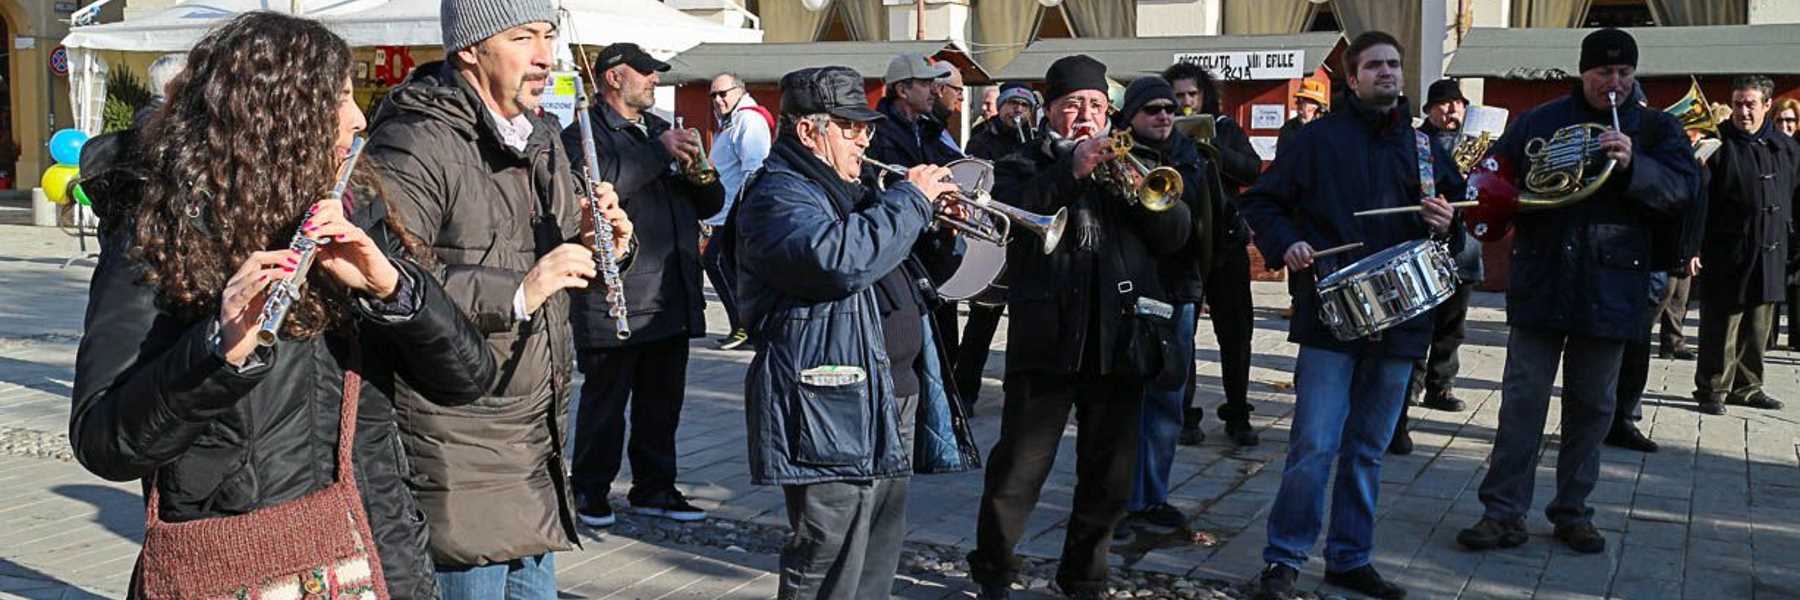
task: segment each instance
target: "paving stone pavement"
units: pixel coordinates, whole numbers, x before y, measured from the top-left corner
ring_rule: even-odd
[[[1723,417],[1701,416],[1687,399],[1695,363],[1659,359],[1653,363],[1641,427],[1663,447],[1656,455],[1605,449],[1601,480],[1591,499],[1609,550],[1600,555],[1577,556],[1555,542],[1541,513],[1553,484],[1559,412],[1552,406],[1528,545],[1481,555],[1457,550],[1453,535],[1481,515],[1476,493],[1496,427],[1506,331],[1499,295],[1483,293],[1474,300],[1458,393],[1471,407],[1460,414],[1415,408],[1415,454],[1385,460],[1374,562],[1419,598],[1508,598],[1757,599],[1800,597],[1800,458],[1794,433],[1800,424],[1800,402],[1775,413],[1735,409]],[[92,260],[62,263],[78,251],[75,240],[56,230],[0,224],[0,598],[106,598],[122,596],[143,529],[139,483],[104,482],[73,463],[32,452],[32,447],[63,444],[74,361]],[[1251,398],[1264,444],[1240,451],[1227,447],[1217,421],[1208,421],[1208,443],[1179,450],[1171,499],[1211,539],[1211,545],[1187,544],[1119,557],[1116,563],[1141,571],[1240,582],[1258,571],[1266,516],[1278,485],[1292,408],[1291,377],[1296,347],[1285,341],[1284,286],[1258,283]],[[773,556],[607,534],[587,537],[581,550],[558,556],[559,581],[567,598],[766,598],[774,595]],[[749,352],[716,352],[706,338],[695,342],[680,442],[683,487],[718,519],[775,527],[786,525],[779,492],[747,484],[740,384]],[[909,542],[971,547],[981,473],[916,478],[912,486]],[[1071,427],[1021,553],[1054,558],[1073,490]],[[973,424],[984,450],[997,439],[1003,334],[988,368],[983,399]],[[1210,413],[1221,401],[1218,356],[1209,323],[1201,321],[1199,399]],[[895,596],[913,598],[967,597],[972,586],[965,578],[907,578],[896,581]],[[1769,358],[1769,390],[1778,397],[1800,400],[1800,354],[1777,350]],[[1302,574],[1302,586],[1332,595],[1348,593],[1322,584],[1321,562],[1314,560]],[[712,302],[708,321],[721,330],[725,319]],[[615,489],[622,498],[629,470]]]

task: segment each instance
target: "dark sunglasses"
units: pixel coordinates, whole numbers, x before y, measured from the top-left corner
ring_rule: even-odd
[[[1775,120],[1781,123],[1792,123],[1796,122],[1800,120],[1794,117],[1780,117]]]
[[[724,97],[733,91],[741,88],[733,87],[725,90],[717,91],[710,91],[708,95],[712,98],[716,99]]]
[[[1177,108],[1173,105],[1151,105],[1142,107],[1140,111],[1148,115],[1173,114],[1177,113]]]

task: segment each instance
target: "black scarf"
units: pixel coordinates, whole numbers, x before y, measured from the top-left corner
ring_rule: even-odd
[[[794,135],[781,135],[770,149],[772,153],[805,178],[819,185],[837,208],[841,218],[856,210],[864,201],[879,202],[880,197],[858,182],[844,180],[832,167],[817,156]],[[922,300],[906,275],[904,264],[892,274],[882,278],[876,285],[878,304],[883,315],[891,313],[900,301],[918,302]]]

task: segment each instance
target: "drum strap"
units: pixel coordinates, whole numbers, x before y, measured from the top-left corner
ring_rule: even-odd
[[[1427,198],[1437,196],[1435,181],[1434,164],[1430,138],[1423,132],[1413,129],[1417,150],[1417,157],[1422,192],[1422,196]]]

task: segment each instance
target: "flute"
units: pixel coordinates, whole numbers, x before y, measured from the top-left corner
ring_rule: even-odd
[[[619,267],[615,257],[612,225],[603,215],[596,198],[589,201],[588,209],[594,225],[594,257],[602,275],[606,300],[609,305],[608,314],[614,321],[616,337],[621,340],[628,339],[632,333],[628,321],[625,293]],[[584,162],[583,171],[590,189],[596,189],[601,182],[599,171],[597,148],[591,123],[589,95],[584,92],[577,96],[575,112],[581,139]]]
[[[294,301],[299,297],[318,250],[323,243],[305,234],[303,218],[302,224],[290,242],[290,250],[298,254],[297,267],[287,277],[276,282],[271,286],[262,313],[256,338],[259,346],[272,346],[277,340],[279,331]],[[347,190],[351,175],[363,149],[366,140],[358,136],[353,138],[348,155],[340,166],[336,182],[326,197],[330,200],[341,201]],[[311,208],[307,216],[311,216]]]

